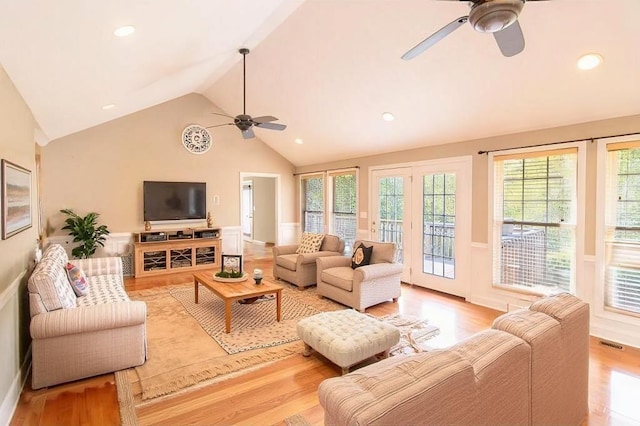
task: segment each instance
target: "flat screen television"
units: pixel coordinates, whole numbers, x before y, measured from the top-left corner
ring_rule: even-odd
[[[152,181],[143,181],[143,199],[144,221],[164,221],[175,220],[206,219],[206,183],[200,182],[174,182]]]

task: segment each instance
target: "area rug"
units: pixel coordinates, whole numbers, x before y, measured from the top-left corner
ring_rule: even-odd
[[[199,305],[194,303],[193,283],[180,286],[139,291],[129,293],[131,299],[145,301],[147,305],[147,347],[148,358],[144,365],[127,370],[135,401],[140,402],[176,392],[202,382],[303,352],[303,344],[297,340],[296,323],[301,318],[321,312],[346,308],[330,300],[318,298],[314,290],[300,291],[287,287],[283,289],[282,322],[276,322],[275,300],[245,305],[235,303],[233,307],[232,332],[224,336],[224,314],[216,314],[222,301],[205,289],[201,288]]]
[[[148,314],[147,325],[148,359],[144,365],[115,374],[123,424],[135,424],[135,406],[149,402],[157,398],[191,390],[246,373],[286,357],[303,353],[304,344],[297,339],[296,324],[299,319],[320,312],[343,309],[344,306],[327,299],[320,299],[313,288],[302,291],[287,287],[283,291],[282,322],[275,321],[275,300],[268,300],[249,305],[233,304],[232,332],[226,335],[219,330],[224,328],[224,315],[212,315],[206,310],[220,310],[216,303],[223,303],[205,289],[201,288],[199,304],[193,303],[193,283],[180,286],[139,291],[130,293],[131,299],[146,301]],[[425,319],[407,318],[396,314],[381,319],[399,327],[401,332],[401,342],[391,350],[391,355],[414,353],[429,349],[423,342],[439,333],[437,327],[430,326]]]
[[[434,349],[428,345],[427,341],[440,334],[440,329],[436,326],[428,324],[428,320],[396,314],[392,315],[386,316],[379,318],[379,319],[397,327],[400,331],[400,339],[399,343],[390,349],[390,356],[413,354],[424,352]]]
[[[193,287],[171,290],[170,294],[180,302],[191,316],[195,318],[203,329],[208,334],[230,355],[255,349],[272,347],[298,340],[296,329],[297,320],[325,311],[345,308],[328,300],[319,300],[314,290],[308,291],[302,291],[284,288],[282,299],[282,317],[280,323],[276,319],[276,298],[267,298],[250,304],[232,303],[232,310],[231,333],[225,333],[225,302],[201,285],[199,293],[199,303],[195,304]]]

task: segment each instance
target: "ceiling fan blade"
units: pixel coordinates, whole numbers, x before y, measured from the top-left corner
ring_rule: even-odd
[[[253,118],[254,123],[263,123],[275,121],[279,120],[275,117],[271,116],[262,116]]]
[[[214,125],[205,127],[206,129],[218,127],[232,125],[236,124],[234,123],[223,123],[225,124]]]
[[[513,24],[497,32],[492,33],[502,53],[506,57],[511,57],[518,54],[524,50],[525,44],[523,33],[518,21],[516,20]]]
[[[242,131],[242,135],[244,139],[250,139],[255,138],[255,134],[252,128],[251,127],[246,130]]]
[[[404,60],[409,60],[417,56],[444,38],[458,28],[468,21],[469,16],[463,16],[450,23],[422,41],[404,54],[401,58]]]
[[[275,123],[256,123],[255,126],[261,128],[269,129],[274,130],[281,130],[279,131],[285,130],[287,126],[283,124]]]
[[[225,114],[213,112],[211,112],[211,114],[216,115],[222,116],[234,119],[235,117]]]

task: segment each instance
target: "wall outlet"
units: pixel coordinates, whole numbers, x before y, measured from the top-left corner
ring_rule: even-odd
[[[220,196],[218,195],[214,195],[213,198],[213,205],[220,205]]]

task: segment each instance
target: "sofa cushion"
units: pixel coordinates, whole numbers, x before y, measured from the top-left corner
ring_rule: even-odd
[[[330,268],[323,270],[321,274],[321,278],[323,282],[342,289],[346,291],[353,291],[353,282],[354,270],[349,266],[344,267],[338,267]]]
[[[52,244],[46,248],[43,254],[42,260],[47,259],[53,260],[53,261],[57,262],[60,266],[64,268],[69,261],[67,253],[63,247],[59,244]]]
[[[64,308],[72,308],[76,306],[76,296],[70,285],[63,263],[62,265],[58,258],[43,257],[43,260],[37,265],[28,282],[28,289],[30,293],[36,293],[40,295],[41,300],[47,311],[51,311]]]
[[[89,293],[85,296],[77,299],[77,307],[84,307],[130,300],[122,284],[121,278],[116,275],[100,275],[87,277]]]
[[[324,234],[317,234],[308,232],[304,232],[302,236],[301,242],[296,252],[296,253],[300,254],[305,253],[313,253],[319,251],[321,245],[324,238]]]
[[[295,271],[297,266],[297,262],[298,254],[288,254],[286,255],[281,255],[276,257],[275,261],[277,265],[289,270]]]
[[[88,292],[86,277],[83,271],[79,267],[74,265],[68,262],[65,267],[70,284],[73,290],[77,297],[85,296]]]
[[[359,240],[354,243],[354,248],[363,243],[367,246],[373,246],[373,252],[371,258],[371,264],[383,263],[394,263],[396,260],[396,248],[395,243],[387,242],[383,243],[371,241],[363,241]]]
[[[355,249],[352,258],[351,267],[354,269],[361,266],[365,266],[370,264],[373,248],[373,246],[367,248],[364,244],[360,243]]]
[[[320,251],[325,251],[340,252],[343,250],[340,250],[341,241],[339,237],[334,235],[325,235],[320,248]]]

